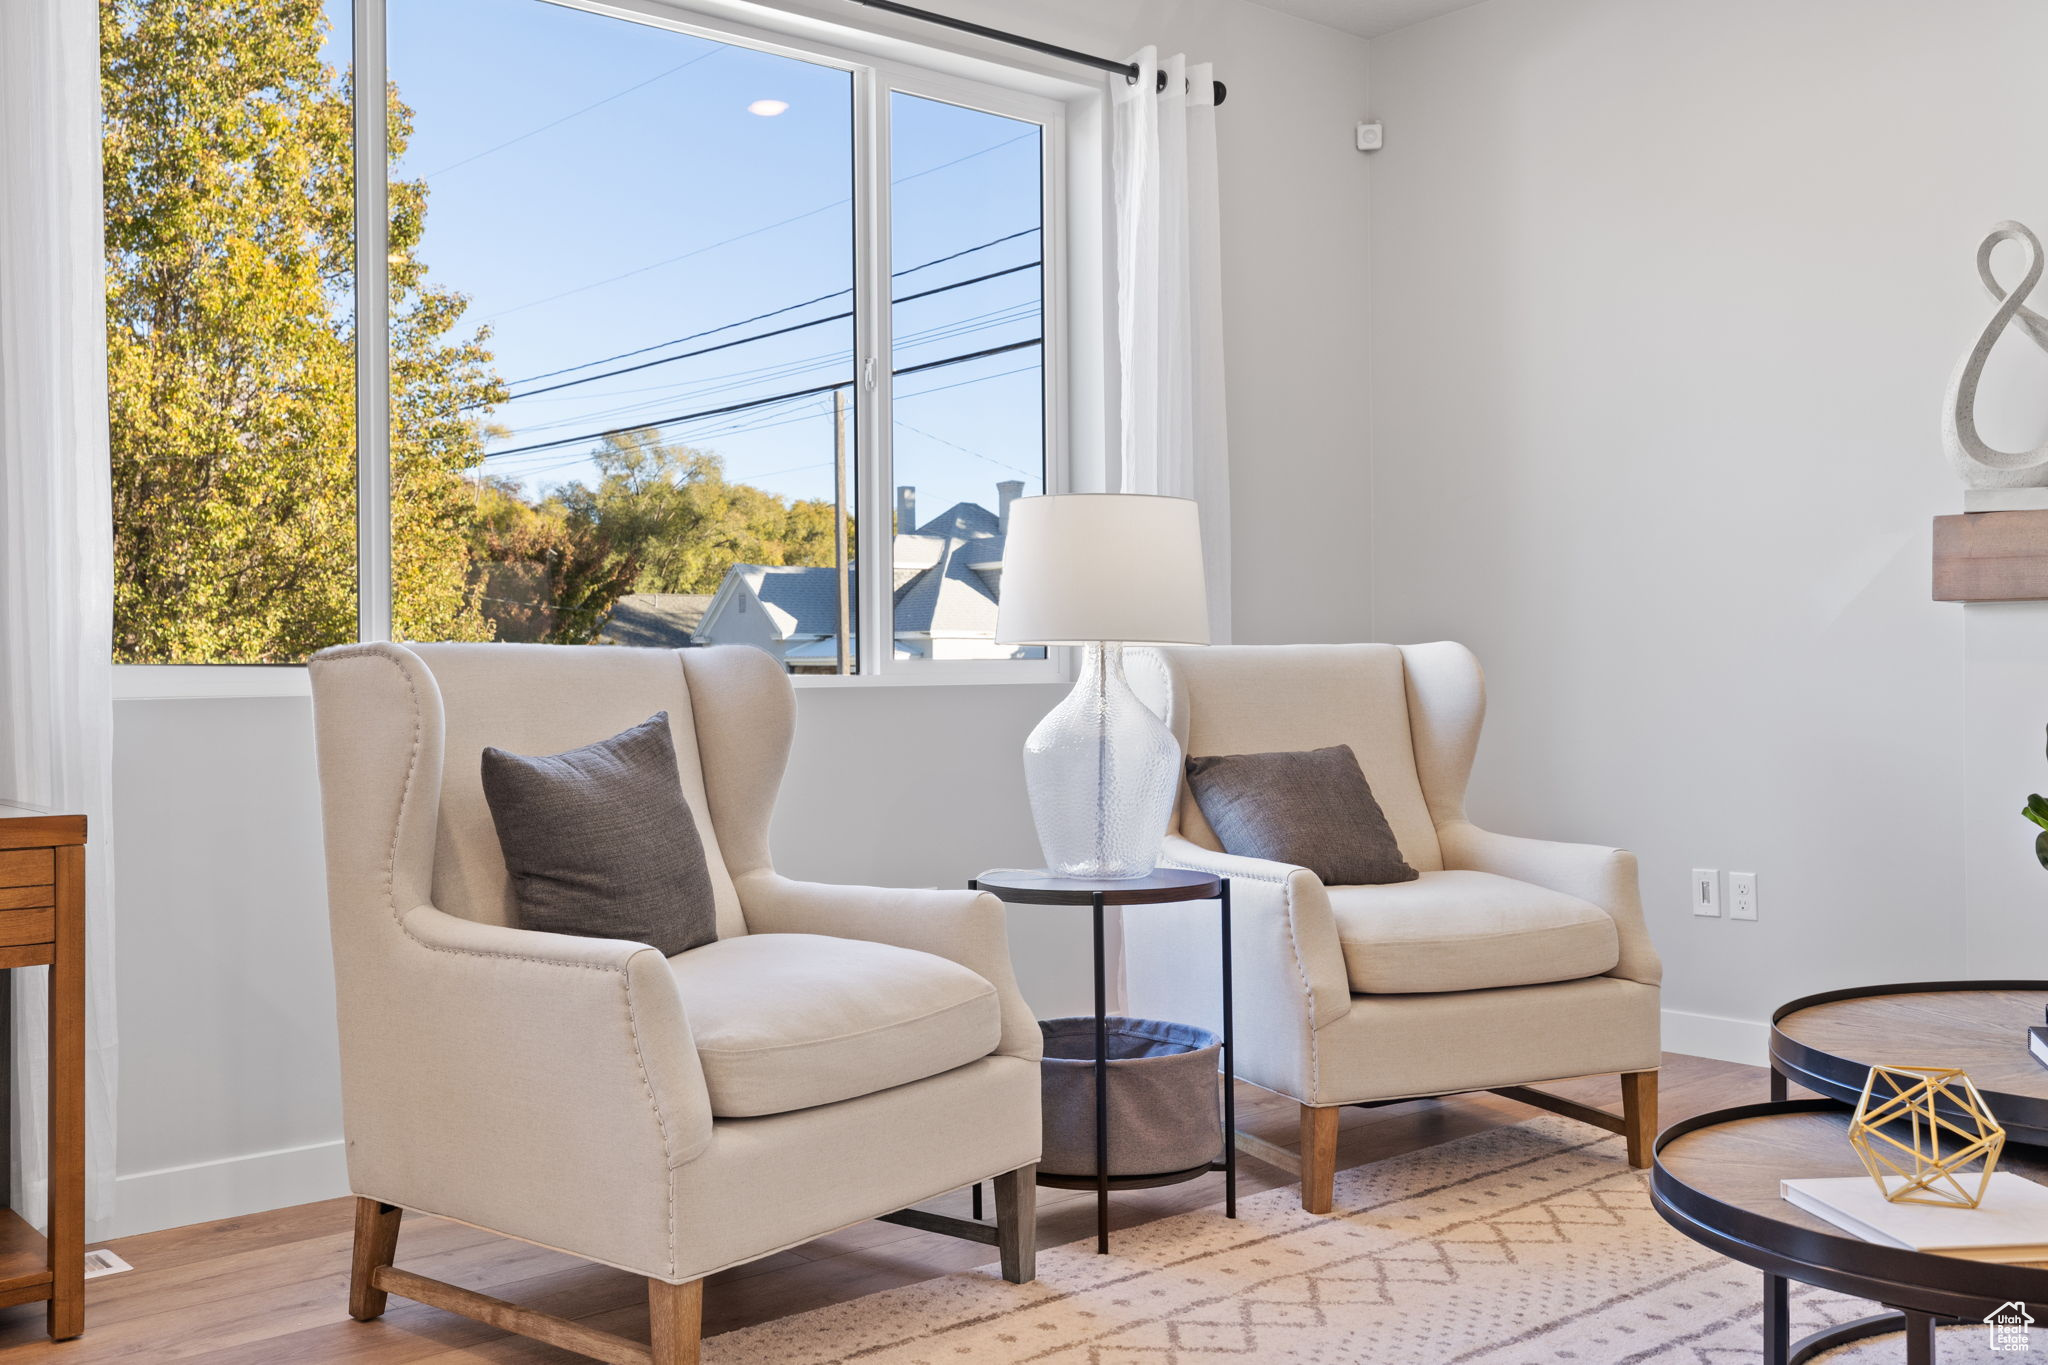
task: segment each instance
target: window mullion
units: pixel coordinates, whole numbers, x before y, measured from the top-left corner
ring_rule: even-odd
[[[872,676],[886,672],[893,658],[892,584],[894,578],[889,434],[890,382],[887,88],[874,69],[865,67],[855,73],[855,339],[857,460],[859,639],[860,672]]]
[[[392,635],[391,476],[389,453],[389,250],[386,14],[386,0],[354,0],[354,77],[353,142],[355,253],[355,397],[358,636],[363,641],[388,640]]]

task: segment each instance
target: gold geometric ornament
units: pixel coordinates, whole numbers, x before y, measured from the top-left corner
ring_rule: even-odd
[[[1974,1208],[1980,1204],[2007,1136],[1967,1074],[1957,1068],[1872,1066],[1850,1125],[1849,1141],[1888,1201]],[[1961,1169],[1979,1158],[1984,1163],[1971,1191],[1964,1182],[1973,1179]]]

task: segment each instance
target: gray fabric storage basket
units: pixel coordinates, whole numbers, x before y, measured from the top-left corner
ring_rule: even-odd
[[[1220,1038],[1208,1030],[1181,1023],[1113,1016],[1107,1018],[1109,1171],[1112,1177],[1160,1175],[1187,1170],[1220,1159],[1222,1148],[1219,1077]],[[1040,1169],[1045,1174],[1092,1177],[1095,1172],[1095,1020],[1092,1015],[1040,1020],[1046,1050],[1042,1066],[1043,1144]]]

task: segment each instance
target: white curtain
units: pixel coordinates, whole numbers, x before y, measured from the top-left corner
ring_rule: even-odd
[[[1224,402],[1220,248],[1213,70],[1208,64],[1189,65],[1181,55],[1161,60],[1150,46],[1131,58],[1141,70],[1137,82],[1111,79],[1120,363],[1121,457],[1119,491],[1189,497],[1200,502],[1213,639],[1218,644],[1230,641],[1230,538],[1227,434]]]
[[[0,0],[0,799],[88,816],[87,884],[87,1235],[105,1235],[113,1191],[115,1048],[110,836],[112,543],[107,437],[98,80],[98,7],[94,0]],[[13,1206],[40,1227],[46,1210],[46,969],[14,970],[12,1084],[15,1104]]]
[[[1119,360],[1120,460],[1113,472],[1112,491],[1192,497],[1200,506],[1211,641],[1220,644],[1231,640],[1229,483],[1223,369],[1218,192],[1212,67],[1145,48],[1129,59],[1140,69],[1135,82],[1110,77]],[[1121,912],[1110,916],[1106,946],[1114,1009],[1127,1001]]]

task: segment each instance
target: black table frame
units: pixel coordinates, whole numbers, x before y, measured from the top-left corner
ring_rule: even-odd
[[[1866,997],[1982,991],[2048,992],[2048,981],[2033,979],[1988,979],[1984,980],[1914,982],[1842,989],[1805,996],[1788,1003],[1773,1012],[1769,1042],[1770,1094],[1774,1101],[1786,1100],[1790,1082],[1851,1105],[1858,1100],[1868,1077],[1869,1063],[1829,1053],[1788,1036],[1779,1025],[1790,1016],[1816,1006]],[[2008,1134],[2009,1141],[2048,1147],[2048,1099],[1979,1087],[1981,1094]],[[2016,1032],[2014,1047],[2025,1046],[2025,1036]]]
[[[1225,1177],[1226,1217],[1236,1219],[1237,1190],[1231,904],[1230,878],[1211,875],[1206,883],[1168,890],[1110,879],[1059,879],[1069,885],[1057,891],[1009,885],[986,876],[969,882],[968,889],[988,892],[1007,903],[1091,906],[1092,916],[1093,976],[1095,1031],[1096,1172],[1094,1178],[1039,1175],[1040,1186],[1096,1190],[1097,1253],[1109,1252],[1109,1197],[1112,1191],[1170,1185],[1220,1171]],[[1221,940],[1222,1078],[1222,1159],[1182,1171],[1118,1177],[1108,1175],[1108,1084],[1105,910],[1110,904],[1122,907],[1212,900],[1218,902]],[[981,1186],[973,1187],[973,1217],[981,1218]]]
[[[1876,1335],[1904,1332],[1907,1365],[1935,1365],[1938,1325],[1977,1321],[2014,1300],[2037,1307],[2048,1305],[2048,1271],[2030,1267],[1976,1262],[1868,1243],[1845,1232],[1824,1233],[1724,1202],[1687,1184],[1665,1168],[1661,1152],[1672,1141],[1710,1126],[1745,1119],[1804,1113],[1847,1113],[1852,1107],[1832,1098],[1752,1104],[1705,1113],[1667,1128],[1657,1137],[1651,1183],[1652,1204],[1659,1214],[1690,1239],[1764,1272],[1764,1365],[1803,1365],[1837,1346]],[[1826,1329],[1796,1342],[1790,1341],[1789,1280],[1794,1280],[1883,1304],[1892,1311]]]

